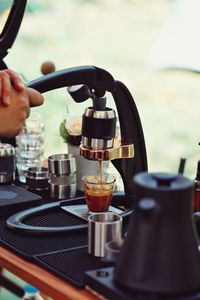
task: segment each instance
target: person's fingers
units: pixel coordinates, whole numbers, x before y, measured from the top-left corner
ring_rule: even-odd
[[[7,85],[7,80],[3,77],[5,77],[5,72],[0,71],[0,104],[6,106],[8,106],[10,104],[10,100],[9,98],[5,99],[5,95],[9,89],[9,87]]]
[[[39,106],[43,104],[44,100],[43,96],[37,91],[34,89],[30,88],[26,88],[27,93],[29,98],[29,102],[31,107]]]
[[[4,71],[8,74],[15,89],[20,92],[24,90],[25,86],[18,74],[16,73],[12,70],[10,69],[8,69]]]
[[[27,114],[26,118],[28,118],[30,115],[30,106],[27,106]]]
[[[0,76],[0,105],[2,101],[1,102],[2,98],[2,80]]]
[[[29,113],[29,98],[26,92],[26,91],[21,92],[21,93],[17,91],[18,90],[12,88],[10,97],[11,101],[9,107],[7,107],[4,105],[0,105],[0,134],[3,136],[13,136],[17,135],[20,130],[22,129],[25,119],[28,117]]]
[[[12,88],[12,84],[16,90],[20,92],[22,92],[23,91],[25,87],[19,76],[13,71],[9,69],[4,70],[0,71],[0,102],[2,105],[9,106],[11,102],[11,96],[10,98]]]
[[[2,95],[1,100],[2,104],[6,105],[7,106],[11,105],[10,104],[11,98],[11,90],[12,88],[9,76],[6,72],[5,72],[1,74],[2,84],[1,97]]]

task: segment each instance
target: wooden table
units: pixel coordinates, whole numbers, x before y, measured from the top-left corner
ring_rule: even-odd
[[[44,294],[51,297],[56,300],[99,300],[101,297],[90,290],[86,289],[78,289],[73,286],[69,283],[62,280],[33,263],[32,262],[28,262],[15,254],[7,250],[3,247],[0,247],[0,268],[6,269],[23,280],[31,284],[39,289]]]

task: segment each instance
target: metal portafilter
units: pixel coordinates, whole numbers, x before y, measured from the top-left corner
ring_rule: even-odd
[[[72,198],[75,196],[76,192],[76,164],[75,157],[71,154],[56,154],[49,157],[48,160],[50,178],[49,182],[50,186],[50,197],[52,198],[61,199],[68,198]]]
[[[3,184],[10,183],[13,181],[15,174],[15,150],[13,146],[9,144],[1,143],[0,144],[0,184]]]

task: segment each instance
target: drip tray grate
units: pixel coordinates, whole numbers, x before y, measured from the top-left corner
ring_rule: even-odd
[[[67,212],[80,218],[87,221],[88,220],[89,212],[87,206],[88,205],[82,204],[84,205],[80,204],[82,205],[77,205],[61,206],[61,208]],[[119,214],[123,213],[123,210],[117,208],[112,206],[109,207],[109,212],[113,212],[114,213]]]

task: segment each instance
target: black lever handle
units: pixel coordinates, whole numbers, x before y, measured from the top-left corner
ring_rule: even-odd
[[[27,0],[14,0],[11,9],[4,27],[0,36],[0,57],[1,61],[7,54],[9,48],[11,48],[14,42],[20,27],[23,17],[26,5]],[[1,65],[3,66],[3,62]]]
[[[75,67],[61,70],[49,74],[30,82],[27,86],[35,89],[42,93],[52,90],[64,87],[76,85],[81,84],[86,84],[90,89],[94,89],[96,95],[100,97],[104,96],[105,92],[107,91],[111,92],[115,90],[115,82],[111,74],[104,70],[93,66],[83,66],[79,67]]]

